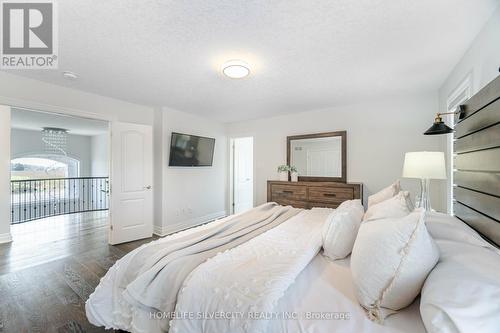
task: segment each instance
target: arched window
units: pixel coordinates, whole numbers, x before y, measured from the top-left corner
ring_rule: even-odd
[[[48,178],[62,178],[79,177],[79,166],[80,162],[76,159],[60,155],[30,155],[11,160],[11,180],[47,179]]]

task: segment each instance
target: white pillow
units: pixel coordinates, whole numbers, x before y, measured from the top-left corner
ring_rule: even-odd
[[[395,196],[389,199],[369,207],[363,218],[364,221],[385,218],[394,218],[403,217],[409,214],[413,209],[408,191],[401,191]]]
[[[360,199],[355,199],[353,200],[348,200],[343,202],[337,207],[336,211],[346,211],[350,213],[353,217],[358,218],[361,220],[365,212],[365,211]]]
[[[398,179],[396,182],[376,193],[368,197],[368,208],[372,207],[371,206],[384,201],[391,198],[400,192],[400,182]]]
[[[426,212],[426,226],[429,232],[434,239],[435,240],[446,240],[455,241],[461,243],[468,243],[470,244],[494,249],[492,245],[487,242],[473,229],[457,218],[443,213],[435,212]],[[495,250],[500,254],[500,250],[496,249]]]
[[[420,209],[402,218],[386,219],[362,223],[351,256],[351,270],[357,297],[361,305],[368,310],[369,318],[381,322],[388,315],[411,304],[420,291],[426,277],[439,259],[439,251],[434,241],[427,231],[424,221],[425,212]]]
[[[351,253],[358,231],[364,211],[363,207],[360,200],[351,200],[343,203],[328,217],[323,229],[323,243],[324,255],[333,260],[345,258]]]
[[[338,206],[336,210],[353,209],[359,211],[361,210],[364,214],[364,209],[361,203],[361,200],[359,199],[355,199],[353,200],[347,200],[343,202]]]
[[[430,333],[463,333],[467,332],[494,333],[500,332],[500,256],[497,250],[492,247],[486,249],[483,244],[477,244],[465,242],[461,239],[457,241],[449,239],[436,239],[441,254],[439,262],[429,275],[422,289],[420,304],[420,313],[426,329]],[[449,219],[457,224],[461,223],[450,216]],[[449,226],[449,232],[453,234],[455,227]]]

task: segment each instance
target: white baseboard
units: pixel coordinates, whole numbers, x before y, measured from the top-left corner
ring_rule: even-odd
[[[162,236],[162,227],[157,225],[154,225],[153,228],[153,234],[158,236]]]
[[[161,237],[177,232],[210,222],[223,217],[227,216],[226,211],[217,212],[203,216],[194,218],[177,223],[172,225],[162,226],[154,225],[153,232],[156,235]]]
[[[0,234],[0,244],[3,243],[8,243],[12,241],[12,238],[10,232],[8,233]]]

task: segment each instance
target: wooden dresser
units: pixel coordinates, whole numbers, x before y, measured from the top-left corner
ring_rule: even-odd
[[[297,208],[302,208],[309,209],[315,207],[321,207],[336,208],[343,201],[362,198],[362,183],[319,182],[300,181],[298,182],[280,181],[268,181],[267,186],[267,202],[273,201],[281,205],[290,205]]]

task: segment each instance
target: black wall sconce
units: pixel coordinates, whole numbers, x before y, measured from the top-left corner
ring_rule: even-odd
[[[464,105],[460,105],[457,111],[453,112],[439,113],[437,113],[434,123],[428,130],[423,133],[425,135],[436,135],[452,133],[453,129],[446,125],[443,121],[441,116],[443,115],[452,114],[459,114],[459,119],[463,119],[465,116],[465,107]]]

